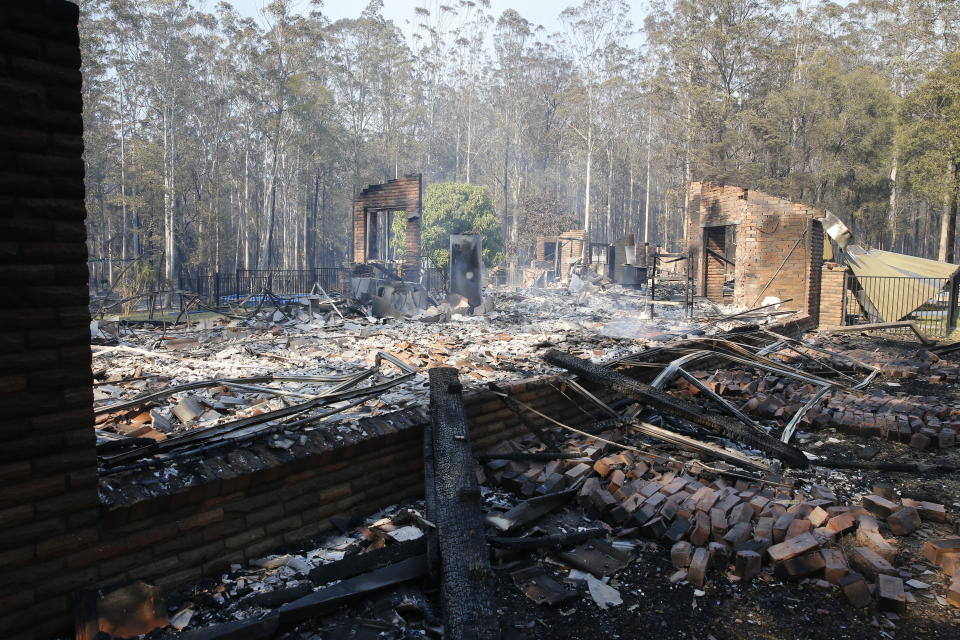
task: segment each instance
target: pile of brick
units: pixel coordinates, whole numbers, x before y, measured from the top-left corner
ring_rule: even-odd
[[[821,403],[805,413],[800,422],[807,428],[835,427],[844,433],[899,441],[919,449],[952,447],[957,445],[957,434],[960,429],[960,405],[945,402],[943,397],[927,396],[912,396],[901,393],[894,395],[879,391],[868,393],[841,390],[828,394]],[[756,419],[772,419],[789,420],[818,390],[814,385],[771,374],[763,375],[744,369],[726,369],[714,371],[693,371],[693,375],[714,392],[734,402],[740,399],[739,410]],[[685,379],[677,379],[670,391],[679,395],[696,395],[700,391]]]
[[[836,370],[850,370],[853,363],[860,363],[876,367],[880,372],[882,378],[895,379],[923,379],[933,383],[960,382],[960,364],[943,360],[933,352],[922,348],[894,356],[885,351],[861,349],[845,349],[839,344],[825,340],[821,345],[813,344],[831,351],[833,355],[827,354],[820,350],[812,349],[797,343],[791,344],[791,349],[785,349],[772,353],[768,357],[788,365],[806,368],[812,358],[822,362]]]
[[[589,445],[582,451],[589,459],[537,462],[496,460],[488,463],[488,478],[527,496],[548,494],[579,484],[578,503],[587,514],[606,523],[622,538],[637,535],[671,545],[671,560],[676,569],[671,582],[685,581],[702,588],[711,575],[726,575],[730,580],[748,581],[762,572],[765,564],[772,568],[774,576],[785,581],[808,579],[839,587],[853,606],[865,607],[875,600],[882,611],[902,612],[908,600],[903,580],[912,578],[911,572],[893,566],[898,554],[896,537],[910,535],[926,520],[939,524],[947,520],[944,505],[905,499],[895,504],[887,487],[876,487],[877,492],[864,497],[861,505],[843,505],[828,487],[813,484],[808,493],[794,488],[792,479],[777,478],[772,482],[731,481],[660,462],[637,452],[615,450],[609,444]],[[960,538],[943,543],[931,561],[954,572],[960,565]],[[956,580],[949,600],[960,607],[960,580]]]
[[[960,608],[960,538],[944,538],[926,541],[921,550],[922,555],[932,564],[940,568],[951,580],[947,595],[948,602]]]

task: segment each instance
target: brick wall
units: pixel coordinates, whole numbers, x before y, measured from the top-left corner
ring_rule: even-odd
[[[843,310],[844,298],[844,289],[846,285],[847,267],[832,263],[824,263],[822,270],[821,291],[819,305],[819,325],[824,326],[838,326],[843,324],[844,314]]]
[[[323,430],[307,431],[307,441],[281,451],[260,443],[176,464],[177,474],[160,474],[153,467],[100,479],[101,506],[89,524],[67,537],[34,531],[39,549],[48,550],[59,559],[55,566],[43,560],[24,564],[18,571],[43,574],[35,593],[41,606],[24,615],[0,617],[0,638],[45,638],[70,631],[70,596],[75,590],[137,579],[154,582],[167,590],[227,570],[229,565],[259,557],[333,530],[332,517],[361,517],[404,499],[423,495],[422,439],[424,415],[412,411],[361,421],[362,432],[335,440]],[[465,398],[473,449],[479,451],[526,432],[516,416],[489,392],[468,393]],[[549,415],[575,426],[588,419],[580,408],[554,389],[555,378],[540,378],[507,387],[514,396]]]
[[[97,541],[97,503],[91,383],[84,196],[81,85],[77,6],[62,0],[6,0],[0,8],[0,147],[4,156],[0,171],[0,279],[4,301],[0,316],[0,401],[3,407],[0,432],[0,613],[8,624],[12,616],[36,625],[36,637],[51,637],[51,619],[69,616],[66,598],[49,599],[49,581],[68,572],[66,558],[75,545]],[[2,631],[0,637],[15,638],[14,632]]]
[[[813,219],[808,239],[809,245],[807,255],[811,258],[807,262],[808,273],[807,302],[807,312],[815,323],[819,324],[820,310],[820,303],[822,292],[823,257],[825,236],[822,221]]]
[[[388,209],[405,211],[407,216],[406,237],[406,249],[404,261],[404,277],[408,278],[419,271],[420,251],[420,217],[422,206],[422,174],[411,174],[382,184],[370,185],[354,198],[354,228],[353,243],[354,255],[353,259],[355,263],[365,263],[369,257],[366,244],[367,232],[367,212]]]
[[[585,230],[572,230],[561,233],[559,237],[558,251],[560,251],[560,273],[559,275],[561,282],[566,282],[569,278],[570,265],[582,258],[587,235]]]
[[[691,273],[696,274],[698,293],[719,301],[719,264],[714,268],[711,263],[720,261],[706,256],[702,245],[705,240],[716,243],[712,230],[727,225],[736,225],[735,273],[733,304],[742,307],[756,306],[767,296],[793,300],[783,305],[784,309],[799,310],[815,319],[819,308],[818,298],[820,269],[822,262],[823,230],[819,221],[826,213],[800,203],[795,203],[760,192],[713,183],[692,183],[688,195],[688,223],[686,237]]]
[[[535,241],[535,259],[539,262],[545,262],[547,259],[547,243],[557,243],[557,236],[538,236]]]

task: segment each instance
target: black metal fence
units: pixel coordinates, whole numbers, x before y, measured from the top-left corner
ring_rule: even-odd
[[[327,293],[350,294],[352,270],[346,267],[319,267],[314,269],[294,270],[239,270],[235,272],[182,272],[178,279],[178,289],[197,294],[206,305],[213,306],[237,303],[248,298],[255,305],[265,290],[280,299],[311,294],[317,282]],[[445,291],[447,287],[447,275],[445,270],[429,267],[423,270],[423,285],[430,291]]]
[[[844,294],[844,324],[852,325],[878,322],[913,321],[927,336],[943,338],[956,329],[958,317],[957,278],[922,278],[891,276],[857,276],[848,272]]]
[[[297,270],[239,270],[235,272],[207,272],[181,273],[178,280],[178,286],[180,290],[196,293],[206,304],[214,306],[230,303],[237,303],[248,297],[255,303],[265,290],[280,298],[310,294],[317,282],[328,293],[338,292],[342,294],[349,294],[351,269],[342,267],[322,267],[313,269]]]

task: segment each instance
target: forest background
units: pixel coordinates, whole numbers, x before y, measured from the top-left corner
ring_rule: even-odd
[[[954,261],[960,146],[960,4],[954,0],[861,0],[845,4],[805,0],[655,0],[641,24],[630,24],[625,0],[585,0],[560,11],[557,33],[531,23],[516,9],[494,15],[487,0],[425,0],[411,29],[384,18],[382,0],[371,0],[355,19],[328,20],[319,1],[273,0],[257,19],[242,15],[229,4],[179,0],[81,0],[86,176],[90,256],[97,278],[111,282],[122,271],[144,281],[174,281],[182,269],[221,271],[338,266],[351,259],[352,196],[369,184],[420,171],[426,184],[461,182],[483,191],[485,226],[499,227],[498,261],[527,261],[534,235],[585,226],[594,242],[608,242],[628,232],[678,251],[686,212],[685,186],[692,180],[717,180],[828,208],[846,222],[864,245]]]

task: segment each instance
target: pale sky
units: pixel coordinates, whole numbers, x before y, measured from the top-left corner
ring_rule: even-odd
[[[513,8],[522,16],[534,24],[544,25],[548,33],[564,30],[558,16],[560,12],[568,6],[579,4],[579,0],[491,0],[491,12],[496,19],[506,9]],[[388,19],[392,19],[407,35],[414,30],[417,22],[414,10],[416,6],[435,5],[436,1],[424,0],[384,0],[383,14]],[[343,18],[356,18],[367,5],[368,0],[324,0],[322,11],[332,21]],[[260,10],[270,0],[227,0],[243,15],[259,18]],[[645,0],[630,0],[631,10],[630,19],[635,29],[641,28],[649,3]],[[309,0],[298,0],[297,4],[305,11],[310,8]],[[216,0],[208,0],[208,8],[212,8]],[[448,0],[449,5],[455,3]]]

